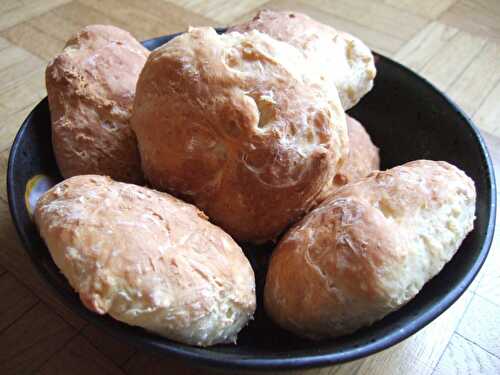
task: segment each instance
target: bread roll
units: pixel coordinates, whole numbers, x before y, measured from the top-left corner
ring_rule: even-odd
[[[229,235],[207,221],[205,215],[196,208],[169,195],[134,185],[116,182],[104,176],[85,175],[71,178],[60,183],[51,189],[39,200],[35,212],[35,220],[55,262],[79,296],[86,307],[99,314],[107,314],[120,321],[143,328],[183,343],[204,346],[220,343],[235,342],[238,333],[253,315],[256,306],[255,285],[253,270],[239,247]]]
[[[137,79],[149,53],[130,33],[112,26],[92,25],[84,28],[68,41],[63,51],[50,62],[46,70],[46,84],[52,123],[52,141],[56,160],[63,177],[67,178],[72,176],[84,174],[95,174],[108,175],[117,180],[134,183],[142,183],[143,179],[136,139],[129,125]]]
[[[153,187],[179,195],[201,208],[219,225],[235,238],[243,241],[264,242],[274,238],[309,209],[325,184],[332,179],[348,152],[348,142],[345,118],[335,87],[325,86],[308,70],[308,65],[299,51],[293,47],[256,31],[246,34],[234,33],[219,35],[211,28],[192,28],[186,33],[177,37],[151,54],[139,78],[132,120],[132,126],[137,136],[145,176]]]
[[[348,183],[354,182],[366,176],[373,171],[380,169],[379,149],[374,145],[364,127],[355,118],[346,115],[346,120],[349,139],[349,153],[346,162],[343,164],[329,184],[325,187],[320,195],[317,199],[317,203],[320,203],[340,187]]]
[[[293,227],[283,238],[272,255],[265,285],[264,298],[265,309],[274,321],[284,328],[304,337],[315,339],[344,335],[371,324],[405,304],[416,295],[427,281],[436,275],[453,256],[466,236],[473,228],[476,195],[473,181],[457,168],[445,162],[419,160],[382,172],[376,172],[356,183],[345,185]]]
[[[303,14],[289,11],[278,12],[270,10],[262,10],[251,20],[243,24],[231,27],[228,31],[247,32],[251,30],[257,30],[265,33],[278,40],[289,43],[301,50],[308,61],[309,65],[321,75],[323,79],[328,80],[337,87],[343,107],[346,110],[354,106],[365,94],[371,90],[376,73],[373,55],[368,47],[359,39],[347,33],[338,31],[331,27],[318,22]]]

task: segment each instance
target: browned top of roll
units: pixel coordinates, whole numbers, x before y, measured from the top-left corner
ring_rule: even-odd
[[[231,27],[227,31],[248,32],[252,30],[257,30],[267,34],[276,39],[289,43],[297,48],[304,54],[310,66],[315,66],[314,70],[323,79],[336,86],[344,109],[346,110],[352,107],[373,87],[373,83],[376,73],[374,58],[369,48],[359,39],[345,32],[338,31],[332,27],[319,22],[302,13],[289,11],[276,11],[265,9],[258,12],[253,19],[242,24]]]
[[[304,57],[293,47],[256,31],[247,34],[233,33],[218,35],[212,28],[194,28],[151,53],[138,82],[132,126],[137,135],[145,175],[152,186],[179,195],[201,207],[212,220],[237,239],[260,242],[272,239],[307,211],[326,182],[332,179],[338,167],[347,155],[347,134],[344,115],[335,87],[324,86],[309,69]]]
[[[129,125],[137,79],[149,53],[130,33],[112,26],[92,25],[84,28],[68,41],[63,51],[50,62],[46,71],[46,83],[52,122],[52,137],[55,156],[61,172],[65,178],[82,174],[95,174],[108,175],[120,181],[139,183],[143,181],[139,155],[135,137]]]

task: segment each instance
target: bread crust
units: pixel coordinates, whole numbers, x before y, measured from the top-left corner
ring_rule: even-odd
[[[84,28],[68,41],[63,51],[50,62],[46,70],[46,84],[52,123],[52,141],[56,160],[63,177],[67,178],[75,175],[90,174],[108,175],[117,180],[141,184],[144,180],[140,165],[140,158],[135,137],[129,125],[137,79],[149,53],[130,33],[113,26],[92,25]]]
[[[264,294],[265,309],[274,321],[284,328],[303,336],[315,339],[341,336],[373,323],[406,303],[417,294],[426,282],[437,274],[456,252],[464,238],[473,228],[476,192],[473,181],[457,168],[445,162],[419,160],[389,170],[374,172],[368,177],[339,189],[287,233],[273,252],[267,276]]]
[[[55,263],[77,292],[85,306],[96,313],[109,315],[128,324],[142,327],[182,343],[204,346],[235,341],[238,333],[253,315],[256,304],[254,273],[242,250],[230,236],[209,222],[200,210],[169,195],[135,185],[116,182],[104,176],[87,175],[73,177],[58,184],[41,197],[35,211],[35,221]]]
[[[252,30],[257,30],[267,34],[274,38],[291,44],[301,50],[311,66],[323,79],[328,80],[337,87],[342,105],[345,110],[352,108],[373,86],[376,70],[373,56],[369,48],[359,39],[345,32],[338,31],[331,27],[316,21],[303,13],[286,11],[274,11],[265,9],[258,12],[253,19],[243,24],[230,27],[227,32],[248,32]]]
[[[274,239],[287,227],[307,212],[326,183],[332,179],[336,171],[345,160],[348,150],[348,142],[345,118],[335,87],[326,86],[307,70],[307,64],[303,57],[295,48],[256,31],[246,34],[234,33],[219,35],[211,28],[193,28],[153,52],[147,62],[138,81],[132,125],[138,139],[144,174],[153,187],[180,196],[202,208],[214,222],[241,241],[263,242]]]
[[[378,147],[374,145],[369,135],[361,123],[352,117],[346,114],[346,119],[349,141],[349,153],[346,161],[341,167],[327,186],[325,186],[322,192],[317,199],[317,205],[333,193],[337,189],[349,183],[355,182],[365,177],[372,172],[380,169],[380,160]]]

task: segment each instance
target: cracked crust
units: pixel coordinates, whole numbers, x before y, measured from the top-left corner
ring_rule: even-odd
[[[149,53],[130,33],[112,26],[92,25],[84,28],[68,41],[63,51],[50,62],[46,70],[46,84],[52,123],[52,141],[56,160],[62,175],[66,178],[77,175],[88,174],[108,175],[120,181],[142,184],[143,180],[136,138],[129,125],[137,79]]]
[[[265,33],[278,40],[289,43],[299,49],[304,55],[308,61],[308,65],[324,79],[336,86],[343,107],[346,111],[351,108],[367,93],[371,90],[376,73],[373,55],[368,47],[359,39],[347,33],[338,31],[331,27],[318,22],[306,15],[296,12],[285,11],[279,12],[266,9],[258,12],[253,19],[243,24],[230,27],[227,32],[247,32],[255,30]]]
[[[88,175],[72,177],[58,184],[40,198],[35,211],[35,220],[56,264],[76,291],[87,308],[99,314],[107,314],[128,324],[142,327],[179,342],[203,346],[236,341],[237,334],[247,323],[254,313],[256,302],[253,270],[240,248],[229,235],[209,222],[204,214],[195,207],[166,194],[135,185],[116,182],[107,177]]]
[[[436,275],[453,256],[466,236],[473,228],[476,194],[473,181],[457,168],[445,162],[419,160],[384,171],[378,171],[359,181],[342,187],[291,229],[283,238],[273,253],[268,271],[264,293],[265,310],[277,324],[299,335],[315,339],[345,335],[376,321],[405,304],[417,294],[426,282]]]
[[[214,222],[241,241],[263,242],[274,239],[286,228],[306,213],[326,183],[330,181],[347,156],[348,142],[345,118],[335,87],[325,85],[307,69],[307,63],[296,48],[256,31],[245,34],[231,33],[219,35],[211,28],[192,28],[186,33],[177,37],[151,54],[139,78],[131,126],[137,135],[143,168],[147,180],[156,188],[178,195],[202,208]]]

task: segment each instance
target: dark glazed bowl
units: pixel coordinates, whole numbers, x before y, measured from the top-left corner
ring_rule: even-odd
[[[81,303],[53,262],[28,213],[24,201],[25,185],[36,174],[48,175],[59,181],[60,177],[53,155],[50,134],[50,119],[47,99],[42,100],[23,123],[12,146],[8,168],[8,196],[12,216],[22,242],[37,269],[66,304],[92,322],[113,334],[143,348],[152,349],[187,360],[192,364],[227,368],[278,369],[324,366],[356,359],[376,352],[395,344],[413,334],[445,311],[464,291],[474,278],[486,258],[492,239],[495,224],[496,198],[494,173],[486,147],[478,131],[466,116],[448,99],[428,82],[411,71],[387,58],[377,54],[378,73],[374,88],[350,113],[364,124],[381,151],[382,168],[388,168],[416,159],[446,160],[464,170],[475,182],[478,195],[475,227],[450,263],[424,287],[414,300],[374,325],[342,338],[317,342],[306,341],[281,330],[267,318],[262,308],[262,288],[270,246],[255,249],[250,246],[243,246],[252,263],[257,277],[259,306],[254,320],[240,333],[237,345],[223,345],[207,348],[198,348],[179,344],[137,328],[120,323],[106,316],[99,316],[88,311]],[[144,46],[152,49],[170,40],[173,35],[145,41]]]

